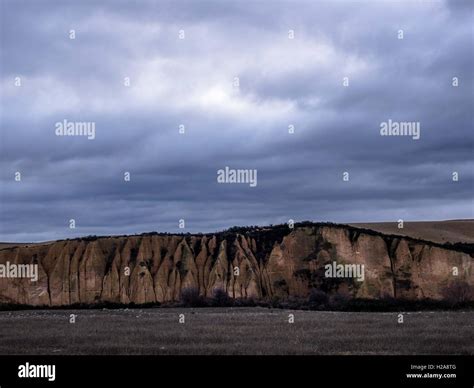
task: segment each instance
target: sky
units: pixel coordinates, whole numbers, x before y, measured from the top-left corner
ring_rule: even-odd
[[[213,232],[233,226],[276,224],[303,220],[341,222],[405,221],[474,218],[474,133],[473,129],[474,73],[473,3],[468,1],[160,1],[48,1],[0,0],[0,241],[43,241],[89,235],[111,235],[150,232]],[[218,181],[218,171],[226,168],[256,172],[256,185]],[[94,136],[59,136],[58,126],[64,122],[94,125]],[[381,136],[381,125],[390,121],[410,129],[419,128],[419,136],[399,135]]]

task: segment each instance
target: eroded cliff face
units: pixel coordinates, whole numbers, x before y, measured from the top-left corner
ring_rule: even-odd
[[[38,264],[38,279],[35,283],[28,279],[0,278],[0,302],[17,303],[33,305],[62,305],[102,302],[137,303],[177,301],[183,289],[197,288],[201,295],[210,297],[216,289],[225,290],[230,297],[259,299],[276,296],[306,297],[313,288],[320,288],[327,292],[343,292],[354,297],[375,298],[390,296],[398,298],[441,298],[441,288],[453,280],[453,267],[459,268],[457,278],[474,285],[473,259],[468,253],[446,248],[427,242],[363,231],[343,226],[316,225],[297,227],[293,230],[286,228],[263,228],[236,233],[225,232],[212,235],[147,235],[123,237],[108,237],[59,241],[51,244],[4,248],[0,251],[0,263]],[[334,261],[341,264],[364,264],[365,277],[363,282],[352,279],[325,278],[324,266]]]

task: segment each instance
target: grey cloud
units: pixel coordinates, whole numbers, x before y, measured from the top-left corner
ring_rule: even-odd
[[[0,142],[0,241],[38,241],[92,234],[127,234],[154,230],[178,232],[177,220],[185,218],[188,232],[213,231],[234,225],[265,224],[307,219],[339,222],[465,218],[473,218],[473,67],[472,5],[437,2],[379,4],[370,2],[233,2],[100,2],[3,1],[2,6],[0,74],[2,112]],[[97,139],[55,137],[53,123],[65,119],[95,121]],[[421,121],[421,140],[379,136],[381,120]],[[225,166],[258,170],[258,186],[216,184],[216,171]],[[22,88],[10,87],[16,74],[24,78]],[[232,90],[232,77],[240,76],[240,93]],[[344,70],[352,60],[361,65],[348,75]],[[78,28],[75,42],[67,39],[68,28]],[[131,89],[121,86],[124,75],[132,78]],[[294,47],[287,38],[287,30],[295,28]],[[177,40],[178,28],[186,29],[186,41]],[[78,219],[75,231],[67,228],[70,217]],[[405,30],[405,40],[395,39],[398,28]],[[131,182],[123,182],[123,171],[131,171]],[[22,171],[22,182],[13,181],[15,171]],[[350,87],[341,86],[344,75],[350,76]],[[452,76],[459,76],[460,86],[451,87]],[[178,134],[178,124],[186,124],[186,135]],[[460,182],[451,181],[452,171],[459,171]],[[350,172],[350,182],[342,182],[342,172]],[[296,133],[288,134],[288,124],[295,125]],[[311,55],[318,46],[321,58]]]

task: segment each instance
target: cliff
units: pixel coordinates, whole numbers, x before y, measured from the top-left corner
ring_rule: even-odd
[[[195,288],[204,296],[211,296],[216,289],[224,289],[231,298],[262,298],[291,296],[306,297],[314,287],[329,293],[344,293],[353,297],[378,298],[385,296],[413,299],[428,298],[441,299],[441,288],[456,278],[474,284],[473,260],[471,247],[442,245],[432,242],[385,234],[344,225],[301,223],[291,230],[285,225],[265,228],[234,228],[224,232],[202,235],[173,235],[152,233],[134,236],[98,237],[58,241],[46,244],[10,245],[0,249],[0,263],[38,264],[38,278],[36,282],[23,278],[0,278],[0,302],[36,305],[67,305],[77,303],[111,302],[132,303],[164,302],[178,300],[183,289]],[[352,278],[329,278],[325,276],[325,265],[333,262],[364,265],[364,280],[360,282]],[[453,276],[454,266],[458,271],[458,276]]]

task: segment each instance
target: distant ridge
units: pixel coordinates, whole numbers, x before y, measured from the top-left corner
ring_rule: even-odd
[[[448,243],[474,243],[474,219],[462,219],[458,220],[430,221],[408,221],[404,222],[403,229],[398,229],[398,222],[379,222],[357,223],[351,223],[348,225],[367,229],[371,229],[386,234],[390,234],[407,236],[418,239],[436,242],[441,244]]]

